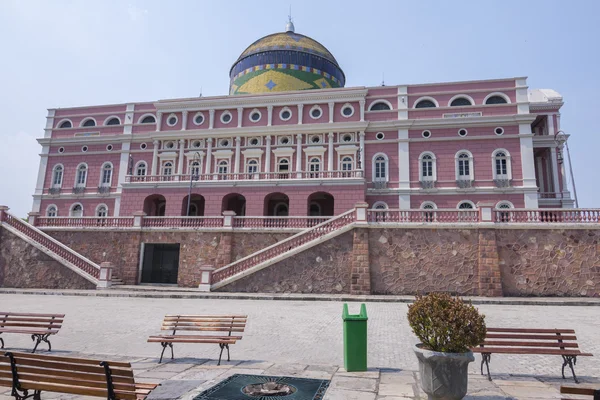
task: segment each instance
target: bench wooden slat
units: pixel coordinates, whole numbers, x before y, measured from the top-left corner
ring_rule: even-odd
[[[49,375],[28,374],[19,371],[19,381],[26,381],[44,383],[68,385],[87,387],[93,388],[106,389],[106,379],[104,376],[102,380],[79,379],[60,377]],[[119,390],[132,392],[135,391],[135,385],[132,378],[129,382],[117,382],[113,381],[113,386],[115,390]]]
[[[495,332],[518,333],[566,333],[573,334],[576,332],[572,329],[537,329],[505,328],[486,328],[487,332]]]
[[[91,365],[98,366],[101,360],[87,359],[83,358],[69,357],[50,355],[43,354],[43,355],[29,353],[15,352],[11,352],[15,357],[33,359],[52,361],[87,365]],[[131,368],[131,364],[127,362],[108,361],[111,368],[117,367],[126,368]]]
[[[52,376],[70,378],[97,381],[107,382],[104,374],[89,373],[60,370],[50,370],[42,368],[31,367],[19,365],[18,369],[19,373],[35,374],[44,376],[50,373]],[[132,377],[126,376],[112,376],[113,382],[120,383],[128,383],[132,381]],[[0,373],[6,373],[10,376],[12,375],[11,371],[10,364],[4,365],[0,365]]]
[[[594,395],[594,392],[599,389],[590,388],[578,387],[573,387],[561,386],[560,389],[560,393],[565,394],[587,395]]]
[[[241,340],[243,336],[239,336],[217,335],[182,335],[176,334],[178,335],[155,335],[150,337],[156,338],[160,338],[164,337],[168,338],[170,337],[185,338],[199,338],[197,337],[211,339],[225,338],[230,339]]]
[[[102,389],[59,384],[41,383],[26,381],[22,381],[20,386],[24,389],[29,390],[39,390],[63,393],[83,395],[85,396],[106,397],[107,395],[107,388]],[[137,400],[135,392],[128,392],[120,390],[115,390],[115,393],[119,399],[130,400]]]
[[[196,343],[217,344],[235,344],[237,340],[221,339],[201,339],[179,338],[174,337],[172,338],[160,337],[162,338],[149,338],[147,342],[155,342],[164,343],[162,342],[171,343]]]
[[[28,329],[6,328],[0,328],[0,332],[3,333],[12,333],[33,334],[38,334],[42,335],[49,334],[53,335],[58,333],[58,330],[50,330]]]
[[[516,338],[514,335],[506,334],[497,334],[494,333],[490,334],[486,334],[486,338],[501,339],[519,339],[540,340],[549,340],[551,341],[560,339],[555,335],[534,335],[530,334],[520,335]],[[567,340],[577,340],[575,336],[569,335],[564,337],[564,335],[559,338],[564,341]]]
[[[230,322],[163,322],[163,326],[197,326],[218,327],[245,327],[246,323]]]
[[[579,347],[577,343],[572,343],[566,342],[568,343],[548,342],[527,342],[505,341],[489,341],[485,340],[483,344],[485,346],[508,346],[531,347],[556,347],[575,348]]]
[[[208,328],[210,327],[205,328],[195,327],[177,327],[176,330],[179,331],[210,331],[223,332],[227,331],[236,332],[244,332],[244,328],[234,328],[230,329],[222,328]],[[176,328],[169,328],[167,329],[162,329],[165,330],[172,330]]]
[[[536,355],[534,354],[545,355],[562,355],[585,356],[592,356],[592,354],[586,353],[582,353],[578,350],[572,350],[533,348],[512,348],[490,347],[479,347],[477,348],[472,348],[471,351],[479,353],[492,353],[515,354],[529,354]]]
[[[0,312],[0,319],[2,318],[1,316],[17,316],[22,317],[20,316],[27,317],[51,317],[64,318],[66,314],[50,314],[30,313],[25,313],[5,312]]]
[[[20,358],[15,355],[16,364],[50,369],[57,369],[76,372],[87,372],[99,374],[104,374],[104,369],[101,365],[95,366],[91,365],[67,363],[60,363],[49,361],[36,360],[24,358]],[[133,370],[119,367],[111,367],[112,374],[116,376],[133,376]]]
[[[165,318],[175,318],[173,317],[182,318],[224,318],[228,319],[233,318],[246,318],[249,316],[245,315],[187,315],[181,314],[183,315],[166,315]]]
[[[43,328],[60,328],[63,324],[59,324],[37,323],[15,322],[6,322],[4,323],[0,322],[0,326],[1,328],[10,327],[22,327]]]

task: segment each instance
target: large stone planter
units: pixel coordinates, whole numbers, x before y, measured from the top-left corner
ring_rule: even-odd
[[[414,351],[419,361],[419,369],[423,391],[427,394],[429,399],[452,400],[457,400],[461,399],[466,395],[468,387],[468,364],[474,361],[474,357],[471,351],[464,353],[450,353],[436,352],[423,349],[418,344],[414,346]]]

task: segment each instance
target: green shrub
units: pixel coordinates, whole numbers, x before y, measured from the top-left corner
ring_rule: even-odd
[[[462,353],[478,345],[484,341],[486,332],[485,317],[469,302],[465,302],[458,297],[453,297],[446,293],[432,293],[425,296],[416,296],[416,300],[413,304],[409,305],[408,320],[413,331],[426,349],[439,352]]]

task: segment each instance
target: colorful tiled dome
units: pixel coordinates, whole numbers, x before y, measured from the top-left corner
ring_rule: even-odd
[[[290,21],[286,28],[286,32],[275,33],[264,37],[251,44],[240,56],[230,70],[230,94],[245,94],[342,87],[345,83],[345,76],[335,58],[323,45],[311,38],[294,32],[294,26]]]

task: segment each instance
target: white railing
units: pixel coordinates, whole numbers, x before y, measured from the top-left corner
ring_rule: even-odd
[[[307,216],[273,217],[269,216],[253,216],[237,217],[237,216],[233,218],[233,227],[236,228],[261,229],[304,229],[315,226],[333,217]]]
[[[470,223],[479,222],[479,211],[475,209],[471,210],[447,209],[381,209],[371,209],[367,211],[368,222],[371,223]]]
[[[134,217],[36,217],[35,222],[35,227],[77,227],[112,228],[133,227]]]
[[[218,228],[223,227],[224,218],[222,216],[210,217],[181,216],[167,217],[149,217],[145,216],[142,225],[145,228]]]
[[[126,182],[131,183],[160,182],[188,182],[193,179],[195,181],[220,181],[224,180],[228,181],[265,180],[311,179],[333,179],[356,178],[363,178],[363,170],[337,170],[335,171],[309,171],[295,172],[291,171],[285,172],[267,172],[245,173],[220,173],[193,175],[189,174],[169,175],[142,175],[144,176],[130,175],[126,175]]]

